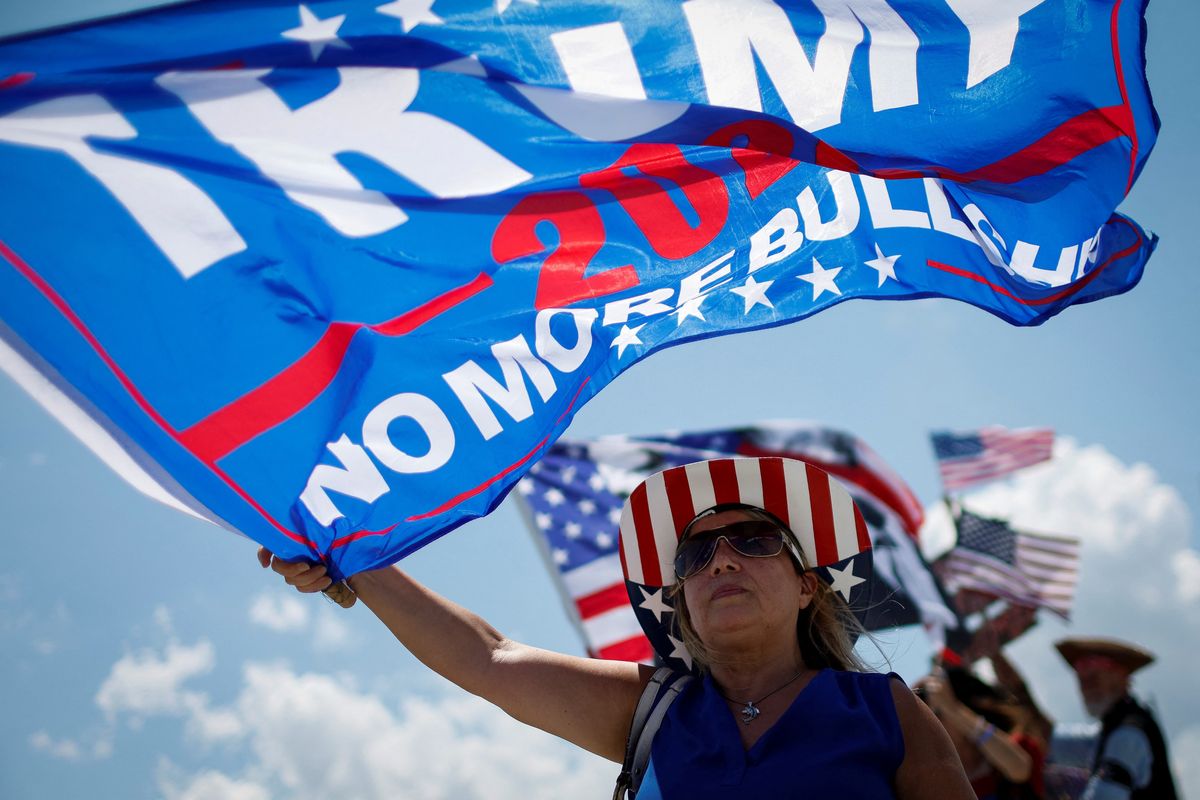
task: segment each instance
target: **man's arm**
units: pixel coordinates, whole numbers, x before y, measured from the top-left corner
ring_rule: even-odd
[[[1153,756],[1149,739],[1141,729],[1132,725],[1121,725],[1107,739],[1096,769],[1084,790],[1081,800],[1127,800],[1135,789],[1141,789],[1149,784],[1153,765]]]

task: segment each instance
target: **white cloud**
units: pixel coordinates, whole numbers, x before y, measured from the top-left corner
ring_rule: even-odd
[[[191,649],[170,644],[163,658],[151,653],[120,662],[135,665],[113,670],[120,678],[107,680],[104,687],[124,686],[134,673],[147,676],[157,688],[135,696],[124,688],[101,691],[105,711],[121,710],[142,715],[183,716],[187,733],[203,743],[243,736],[246,759],[233,775],[207,770],[188,776],[168,761],[159,766],[159,789],[168,800],[296,798],[330,795],[371,800],[400,797],[410,800],[458,799],[515,800],[604,795],[610,788],[618,767],[520,723],[475,697],[407,698],[394,709],[377,696],[357,689],[347,675],[298,674],[283,665],[246,664],[241,692],[231,708],[211,709],[204,694],[179,691],[180,676],[196,675],[211,658],[211,648],[203,642]],[[66,747],[40,733],[34,746],[43,750]]]
[[[81,740],[68,738],[56,739],[43,730],[38,730],[29,737],[29,744],[34,750],[62,760],[77,762],[89,757],[94,760],[102,760],[112,756],[112,744],[111,733],[106,730],[98,734],[92,733],[90,745]]]
[[[1158,661],[1134,678],[1135,692],[1153,699],[1172,743],[1193,753],[1189,765],[1200,763],[1200,729],[1192,727],[1186,735],[1183,728],[1200,718],[1200,696],[1194,690],[1195,643],[1200,641],[1200,556],[1192,544],[1192,519],[1178,491],[1160,482],[1152,469],[1145,464],[1125,465],[1100,446],[1079,447],[1070,440],[1059,441],[1053,461],[1023,471],[1006,482],[991,485],[965,498],[970,509],[1012,520],[1013,526],[1031,531],[1079,536],[1082,540],[1081,571],[1073,621],[1068,625],[1043,612],[1038,627],[1010,647],[1010,655],[1026,675],[1036,695],[1055,718],[1067,722],[1085,720],[1073,675],[1052,648],[1052,641],[1067,635],[1109,635],[1138,643],[1157,653]],[[931,507],[930,547],[948,540],[948,522],[943,511]],[[1200,796],[1200,769],[1193,768],[1183,782],[1184,793]]]
[[[464,695],[434,698],[408,696],[396,704],[357,687],[350,676],[294,672],[285,665],[249,663],[243,667],[242,684],[235,702],[226,707],[212,707],[208,694],[193,685],[214,668],[213,645],[203,640],[189,646],[171,640],[160,650],[149,649],[123,656],[114,666],[95,696],[108,721],[108,734],[93,749],[95,758],[111,753],[111,734],[120,720],[127,718],[135,729],[148,718],[178,718],[187,741],[198,747],[239,740],[239,747],[225,752],[243,759],[226,773],[206,769],[191,775],[167,760],[160,764],[157,778],[160,793],[169,800],[300,798],[327,795],[376,800],[399,797],[414,800],[446,798],[512,800],[606,795],[617,772],[617,766],[519,723],[484,701]],[[85,747],[69,739],[57,741],[43,731],[30,738],[32,748],[63,759],[79,760]],[[345,624],[333,613],[331,631]]]
[[[323,651],[334,651],[344,647],[350,642],[350,629],[339,613],[331,608],[322,610],[317,616],[313,641],[313,646],[317,649]]]
[[[206,694],[190,692],[183,695],[182,702],[187,718],[186,733],[190,737],[201,742],[208,743],[237,739],[245,733],[245,726],[240,716],[230,708],[211,708]]]
[[[165,606],[161,604],[155,607],[153,614],[153,618],[156,625],[165,633],[169,635],[173,634],[173,624],[169,609]]]
[[[269,800],[270,794],[266,788],[252,781],[233,779],[219,772],[207,769],[187,778],[181,777],[177,768],[169,762],[165,761],[159,767],[158,784],[159,789],[165,800]]]
[[[95,696],[96,703],[111,719],[122,712],[131,715],[136,723],[139,718],[157,714],[179,714],[185,710],[185,693],[181,687],[185,680],[212,671],[215,659],[212,645],[205,639],[190,647],[170,641],[162,655],[150,650],[129,654],[117,661]]]
[[[257,595],[252,601],[249,614],[252,622],[278,632],[292,632],[302,630],[307,626],[309,619],[309,609],[300,598],[291,595],[270,591],[266,591]]]
[[[71,739],[65,739],[57,740],[53,738],[45,731],[38,731],[30,736],[29,743],[34,749],[60,759],[71,761],[78,761],[81,757],[81,750],[79,744]]]
[[[314,674],[297,674],[284,667],[252,664],[245,668],[245,685],[237,706],[249,730],[249,745],[257,760],[250,771],[267,775],[285,790],[284,796],[338,795],[365,798],[484,798],[500,800],[522,798],[600,796],[611,787],[617,766],[516,722],[481,699],[463,696],[435,700],[408,698],[394,712],[379,697],[358,691],[343,678]]]

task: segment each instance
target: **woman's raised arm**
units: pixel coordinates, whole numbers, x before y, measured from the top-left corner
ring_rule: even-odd
[[[508,639],[479,616],[424,587],[394,566],[357,574],[348,581],[357,595],[415,657],[428,667],[464,689],[495,704],[515,719],[553,734],[601,756],[621,763],[634,706],[653,669],[635,664],[570,656],[524,645]],[[318,592],[331,585],[324,566],[285,562],[263,549],[258,552],[261,565],[270,567],[301,592]]]

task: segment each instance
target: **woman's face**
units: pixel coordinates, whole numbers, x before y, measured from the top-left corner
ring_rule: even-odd
[[[683,595],[693,627],[705,647],[720,651],[725,644],[736,646],[739,640],[748,642],[764,636],[783,636],[794,641],[798,612],[810,604],[816,588],[816,576],[810,572],[798,574],[786,550],[773,557],[748,557],[740,554],[722,539],[708,565],[683,583]],[[728,510],[705,517],[695,522],[688,536],[713,531],[739,521],[760,519],[746,510]]]

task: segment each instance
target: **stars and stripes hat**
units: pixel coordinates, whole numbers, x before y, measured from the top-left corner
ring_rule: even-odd
[[[739,505],[762,509],[777,518],[792,533],[809,567],[852,607],[857,587],[866,584],[870,569],[870,539],[866,523],[848,491],[824,471],[805,462],[777,457],[715,459],[674,467],[650,476],[633,490],[622,508],[618,550],[627,588],[638,620],[658,655],[668,664],[682,663],[688,670],[693,666],[678,631],[672,600],[665,589],[675,584],[674,560],[678,543],[687,526],[700,514],[720,506]]]

